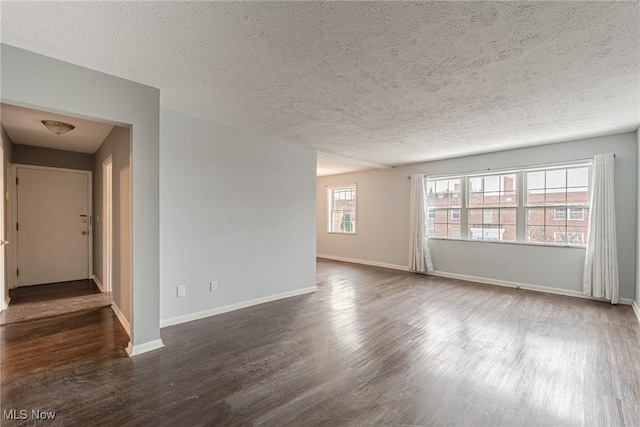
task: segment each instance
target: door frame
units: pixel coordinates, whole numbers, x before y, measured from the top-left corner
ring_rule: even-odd
[[[6,264],[12,265],[12,271],[7,275],[11,280],[10,286],[17,289],[17,270],[16,268],[18,256],[18,245],[16,231],[16,226],[18,209],[17,202],[17,187],[16,182],[18,177],[17,172],[18,168],[42,170],[49,171],[68,172],[79,173],[87,175],[88,181],[87,198],[88,196],[88,206],[87,210],[88,214],[88,278],[90,281],[93,277],[93,193],[92,188],[93,182],[92,175],[92,171],[66,168],[21,164],[15,163],[11,165],[12,177],[12,181],[10,187],[10,194],[9,199],[13,201],[11,208],[12,222],[9,227],[11,235],[10,240],[13,244],[10,252],[11,258],[11,262]]]
[[[111,153],[106,157],[102,163],[102,257],[102,270],[103,292],[112,292],[113,278],[113,154]]]
[[[14,228],[13,224],[15,224],[14,217],[13,208],[15,204],[13,199],[14,195],[12,191],[14,171],[10,162],[7,165],[5,180],[6,178],[6,193],[4,196],[6,200],[5,223],[3,226],[5,229],[5,240],[9,240],[9,244],[5,249],[5,277],[7,289],[15,289],[14,276],[14,268],[13,249],[16,243],[14,240]]]

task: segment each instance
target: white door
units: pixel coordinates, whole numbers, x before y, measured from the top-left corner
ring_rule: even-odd
[[[90,208],[90,172],[60,169],[26,167],[18,166],[16,170],[17,214],[16,234],[17,238],[16,286],[25,286],[84,279],[89,278]]]

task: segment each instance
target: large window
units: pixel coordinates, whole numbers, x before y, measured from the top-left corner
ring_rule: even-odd
[[[356,234],[356,184],[338,187],[328,187],[328,194],[329,218],[328,232],[333,233]]]
[[[590,164],[582,163],[567,166],[531,168],[498,173],[474,174],[452,177],[427,179],[428,236],[455,239],[463,239],[569,245],[586,245],[588,228]]]

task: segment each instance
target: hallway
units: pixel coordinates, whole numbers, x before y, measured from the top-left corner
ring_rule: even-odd
[[[111,293],[101,293],[92,280],[79,280],[74,281],[16,288],[9,291],[11,300],[8,308],[0,314],[0,326],[53,317],[111,306]]]

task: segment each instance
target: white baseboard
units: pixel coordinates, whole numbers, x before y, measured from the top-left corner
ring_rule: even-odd
[[[296,290],[259,298],[242,302],[221,307],[214,308],[185,315],[164,319],[160,321],[160,328],[179,324],[204,318],[252,306],[287,298],[312,293],[317,291],[317,286],[305,288]]]
[[[101,292],[105,292],[104,288],[102,284],[99,280],[95,275],[92,275],[92,279],[97,286]]]
[[[325,259],[361,264],[366,265],[386,268],[403,271],[410,271],[410,269],[406,266],[391,264],[365,260],[342,257],[335,256],[322,254],[317,254],[316,257]]]
[[[7,296],[7,299],[3,302],[3,306],[0,310],[0,312],[1,312],[7,309],[10,303],[11,299],[11,298]]]
[[[429,275],[454,279],[494,285],[546,293],[580,298],[599,301],[610,302],[606,300],[585,295],[582,291],[569,290],[544,286],[494,279],[446,272],[436,271],[426,273]],[[631,305],[634,300],[626,298],[620,298],[620,304]]]
[[[139,355],[148,352],[164,347],[162,339],[158,338],[158,339],[145,343],[133,346],[130,341],[126,349],[127,353],[130,357]]]
[[[480,277],[437,271],[433,271],[426,274],[435,276],[488,284],[541,292],[560,295],[607,302],[607,300],[591,297],[586,295],[580,291],[575,291],[543,286]],[[320,258],[387,268],[404,271],[412,271],[406,266],[396,265],[364,260],[341,257],[322,254],[315,255]],[[627,298],[621,298],[620,304],[631,305],[634,300]]]
[[[639,321],[640,321],[640,307],[636,301],[634,300],[631,305],[633,309],[635,314]]]
[[[131,337],[130,326],[130,325],[128,321],[122,312],[116,304],[115,302],[112,302],[111,307],[116,316],[128,335]]]

